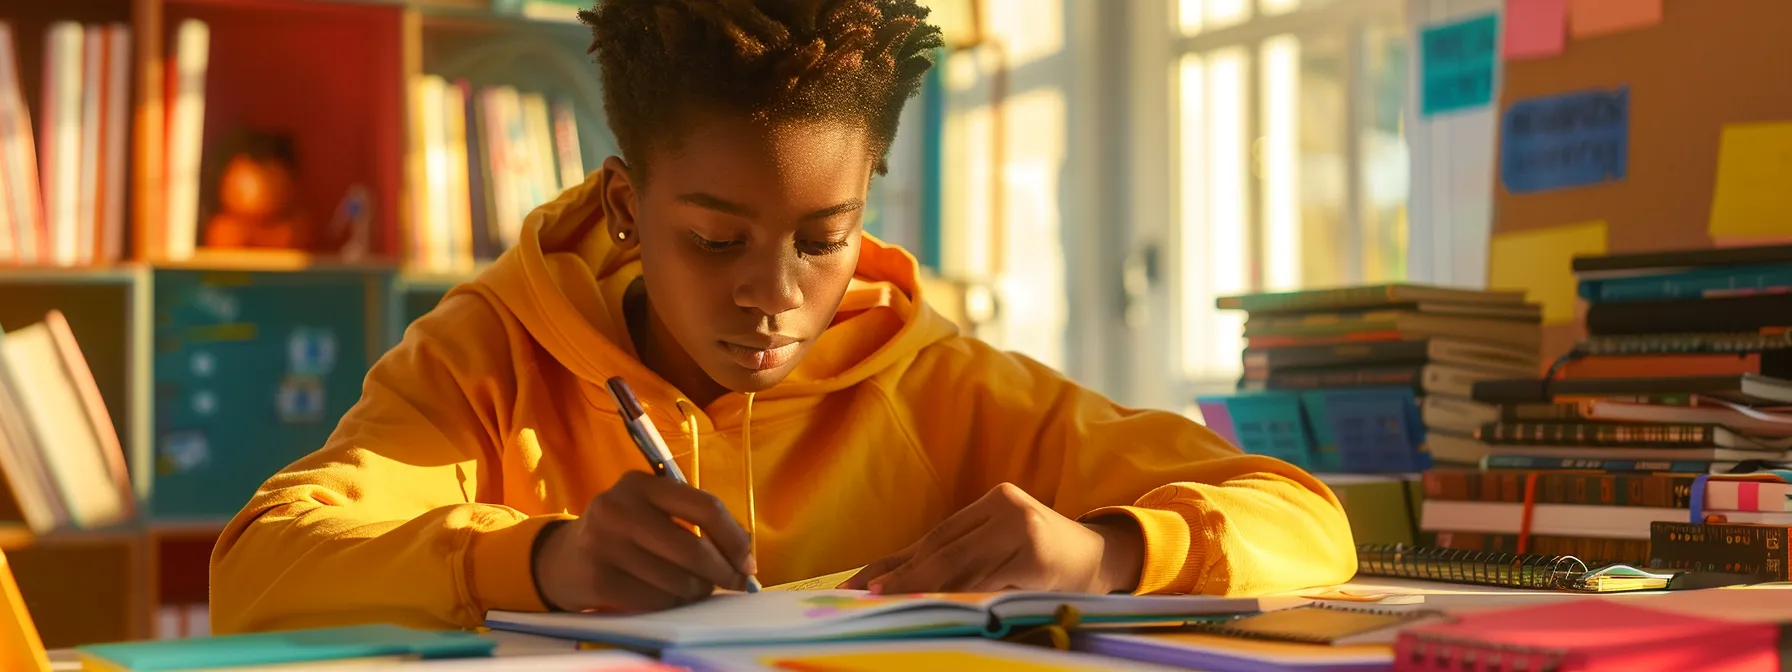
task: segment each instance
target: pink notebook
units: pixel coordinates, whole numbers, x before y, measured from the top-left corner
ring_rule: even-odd
[[[1447,623],[1414,628],[1399,634],[1394,669],[1402,671],[1500,672],[1512,670],[1556,670],[1560,672],[1627,672],[1637,670],[1699,670],[1707,672],[1780,671],[1781,627],[1773,623],[1723,620],[1643,607],[1613,599],[1593,598],[1532,607],[1471,613]]]

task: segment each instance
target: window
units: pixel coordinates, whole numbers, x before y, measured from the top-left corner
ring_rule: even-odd
[[[1280,291],[1406,279],[1408,158],[1402,120],[1407,98],[1407,38],[1399,0],[1176,0],[1170,52],[1173,58],[1170,168],[1176,174],[1170,249],[1174,251],[1170,326],[1175,332],[1183,390],[1229,387],[1240,373],[1244,314],[1214,309],[1215,298],[1243,292]]]

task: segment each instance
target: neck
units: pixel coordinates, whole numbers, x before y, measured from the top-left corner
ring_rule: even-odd
[[[645,293],[640,292],[637,301],[631,301],[625,313],[631,338],[634,343],[637,356],[651,370],[672,385],[701,408],[705,408],[729,391],[711,378],[675,339],[658,315]]]

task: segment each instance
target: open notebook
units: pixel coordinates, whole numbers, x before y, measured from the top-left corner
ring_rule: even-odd
[[[1083,622],[1178,622],[1205,617],[1263,612],[1262,599],[1197,596],[1143,596],[1032,592],[884,595],[848,590],[766,591],[755,594],[724,593],[691,605],[660,612],[635,615],[608,615],[588,613],[531,613],[494,611],[487,613],[486,626],[496,629],[651,648],[759,643],[783,643],[924,636],[973,635],[1001,637],[1015,628],[1052,622],[1061,605],[1077,609]]]

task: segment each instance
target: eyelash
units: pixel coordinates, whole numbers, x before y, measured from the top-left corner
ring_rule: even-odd
[[[827,241],[807,243],[812,249],[804,250],[799,245],[799,254],[807,257],[826,256],[842,250],[848,246],[848,241]],[[692,232],[691,237],[700,250],[713,253],[724,253],[740,244],[739,241],[718,241],[710,240]]]

